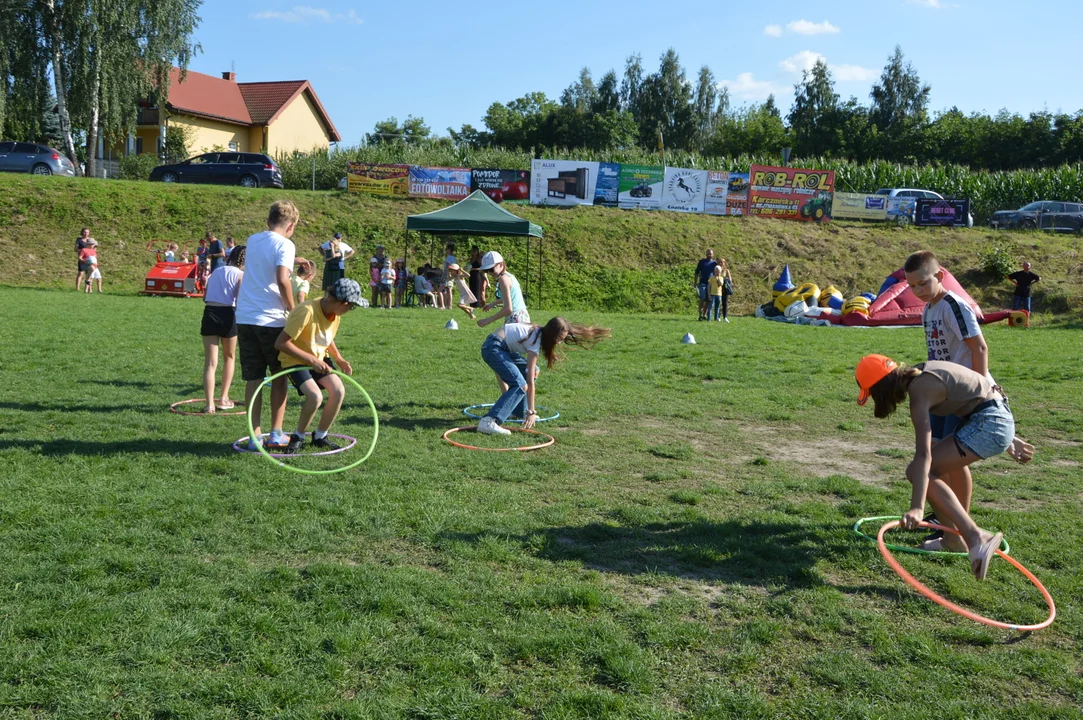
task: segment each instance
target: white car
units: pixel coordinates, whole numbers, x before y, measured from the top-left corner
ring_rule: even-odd
[[[875,195],[886,195],[889,199],[898,199],[902,201],[894,212],[889,203],[888,214],[889,221],[893,219],[898,223],[903,225],[914,223],[916,214],[916,199],[934,199],[945,200],[943,196],[933,191],[908,188],[881,188],[876,191]],[[968,214],[968,227],[973,227],[974,222],[972,214]]]

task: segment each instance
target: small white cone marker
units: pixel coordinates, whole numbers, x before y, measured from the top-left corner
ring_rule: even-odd
[[[681,340],[682,344],[696,344],[696,341],[694,337],[691,333],[686,333]]]
[[[445,325],[443,329],[450,330],[458,330],[459,328],[457,322],[453,319],[449,319]]]

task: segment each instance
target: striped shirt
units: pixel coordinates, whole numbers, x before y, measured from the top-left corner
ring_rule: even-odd
[[[952,362],[973,369],[973,360],[971,350],[964,340],[982,335],[975,311],[963,298],[949,290],[946,295],[938,301],[925,307],[922,314],[922,320],[926,336],[928,361],[939,361]]]

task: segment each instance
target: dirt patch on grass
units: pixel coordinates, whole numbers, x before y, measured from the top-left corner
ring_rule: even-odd
[[[1046,438],[1036,441],[1039,443],[1046,443],[1050,445],[1062,447],[1078,447],[1083,446],[1083,443],[1076,441],[1058,438]]]
[[[885,459],[875,453],[884,446],[884,442],[863,442],[842,437],[816,438],[805,437],[800,429],[747,424],[740,426],[743,433],[752,437],[752,442],[760,448],[763,456],[775,461],[796,463],[804,467],[812,476],[827,477],[834,475],[846,475],[866,484],[884,486],[889,479],[881,469]]]

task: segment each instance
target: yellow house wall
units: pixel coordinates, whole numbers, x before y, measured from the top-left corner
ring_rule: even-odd
[[[229,143],[233,142],[237,143],[237,150],[245,152],[251,150],[249,139],[249,127],[236,125],[204,118],[181,115],[171,115],[168,121],[171,126],[190,128],[191,132],[188,142],[188,148],[191,155],[196,155],[211,151],[217,147],[223,150],[229,150]]]
[[[306,92],[297,97],[268,128],[268,153],[275,156],[295,151],[308,152],[316,148],[325,150],[329,147],[330,139],[326,130],[318,118],[318,111]]]
[[[248,133],[248,142],[247,151],[252,152],[261,152],[263,147],[263,130],[264,126],[260,125],[255,127],[249,128]]]

